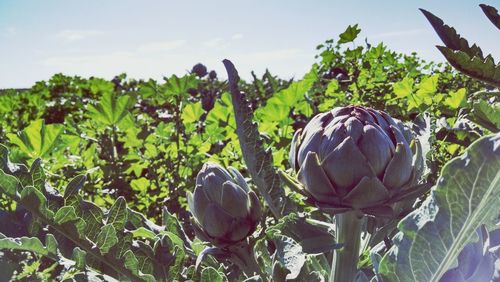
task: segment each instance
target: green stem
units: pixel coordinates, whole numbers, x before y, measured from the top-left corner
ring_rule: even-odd
[[[362,220],[358,216],[357,211],[350,211],[336,215],[336,221],[335,219],[337,241],[343,244],[343,246],[340,250],[336,250],[333,257],[332,266],[329,282],[354,282],[357,272],[357,266],[358,262],[361,237],[361,230]]]

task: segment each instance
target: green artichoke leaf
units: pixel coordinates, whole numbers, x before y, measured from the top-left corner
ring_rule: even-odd
[[[398,227],[400,231],[393,239],[395,244],[384,256],[379,265],[379,273],[383,281],[438,281],[447,270],[457,265],[457,257],[466,244],[477,240],[476,229],[483,224],[491,226],[497,222],[497,217],[500,212],[500,133],[486,136],[476,141],[466,150],[464,154],[452,160],[445,165],[436,184],[432,189],[430,195],[420,207],[411,213],[399,223]]]

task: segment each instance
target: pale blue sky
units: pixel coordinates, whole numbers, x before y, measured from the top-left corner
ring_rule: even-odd
[[[109,79],[123,71],[133,78],[159,78],[173,74],[183,74],[199,61],[206,64],[209,69],[215,69],[220,75],[224,74],[221,59],[230,58],[239,70],[242,77],[249,78],[251,69],[260,74],[267,68],[281,77],[301,77],[314,61],[315,46],[330,38],[334,38],[350,24],[358,23],[362,30],[360,44],[366,36],[371,43],[383,42],[394,50],[409,53],[416,50],[424,59],[443,60],[434,45],[441,43],[418,8],[424,8],[438,15],[455,28],[470,41],[477,43],[499,60],[500,34],[483,14],[477,4],[484,3],[500,8],[500,0],[460,0],[348,1],[300,1],[284,0],[250,1],[233,0],[209,1],[175,1],[89,0],[85,1],[49,0],[0,0],[0,88],[15,87],[30,87],[35,81],[48,79],[52,74],[60,72],[71,75],[97,76]]]

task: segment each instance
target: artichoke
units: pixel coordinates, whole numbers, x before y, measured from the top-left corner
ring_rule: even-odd
[[[258,223],[261,212],[261,208],[260,203],[255,193],[249,189],[242,175],[236,169],[231,169],[232,175],[219,165],[212,163],[206,163],[199,172],[196,179],[196,186],[193,194],[188,192],[187,197],[189,208],[194,218],[193,224],[196,235],[201,239],[212,243],[219,247],[223,247],[238,243],[254,232]]]
[[[298,174],[298,178],[304,187],[303,193],[308,196],[309,200],[321,208],[330,209],[335,212],[358,210],[368,214],[375,214],[382,211],[387,212],[393,202],[403,199],[407,195],[415,194],[411,187],[415,182],[416,171],[415,166],[415,159],[409,144],[411,136],[399,120],[394,119],[384,112],[358,106],[336,107],[330,111],[316,115],[302,130],[298,130],[293,137],[290,155],[290,163]]]

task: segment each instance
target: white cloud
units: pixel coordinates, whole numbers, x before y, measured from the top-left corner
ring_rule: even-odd
[[[186,44],[186,40],[175,40],[171,41],[162,41],[145,43],[145,44],[139,46],[138,51],[141,52],[154,52],[169,51],[180,48]]]
[[[224,40],[221,38],[215,38],[208,40],[202,43],[205,47],[213,48],[218,47],[224,47],[226,45]]]
[[[17,34],[17,32],[16,28],[12,27],[8,27],[4,29],[5,35],[11,36]]]
[[[243,34],[239,33],[235,34],[231,37],[233,40],[238,40],[243,38]]]
[[[409,30],[406,30],[390,32],[380,33],[369,36],[369,38],[378,38],[397,37],[401,37],[406,36],[417,35],[423,33],[427,31],[427,29],[413,29]]]
[[[66,41],[70,42],[75,41],[86,39],[86,38],[98,36],[104,34],[102,31],[94,30],[71,30],[67,29],[69,30],[63,30],[56,34],[56,37],[61,38]]]

